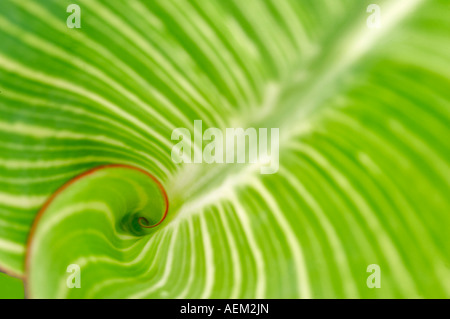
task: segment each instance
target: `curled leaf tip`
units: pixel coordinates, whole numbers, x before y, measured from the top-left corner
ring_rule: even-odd
[[[68,265],[78,265],[79,261],[87,255],[91,256],[102,253],[111,248],[111,243],[119,250],[132,246],[141,237],[151,233],[147,228],[153,228],[161,224],[167,216],[169,204],[168,197],[162,185],[153,175],[142,169],[126,165],[116,164],[98,166],[73,178],[58,189],[47,201],[41,209],[35,220],[28,239],[26,259],[26,285],[27,297],[50,297],[57,289],[57,282],[47,288],[42,290],[42,269],[49,272],[54,268],[38,267],[50,259],[55,267],[65,271]],[[129,236],[124,240],[123,234],[134,236]],[[96,242],[96,245],[89,245],[90,242]],[[157,224],[150,224],[158,220]]]

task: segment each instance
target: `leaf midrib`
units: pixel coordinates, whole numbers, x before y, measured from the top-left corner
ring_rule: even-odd
[[[287,141],[297,136],[300,132],[309,130],[309,121],[321,111],[324,101],[333,96],[341,89],[337,80],[370,54],[370,49],[376,46],[382,37],[417,8],[425,0],[413,0],[411,1],[399,1],[394,3],[387,1],[380,5],[387,14],[389,20],[381,30],[368,29],[360,20],[362,7],[358,3],[352,11],[357,19],[350,22],[345,22],[334,29],[327,38],[330,41],[323,46],[322,55],[313,55],[307,60],[297,66],[294,71],[276,83],[276,99],[271,101],[267,108],[272,112],[267,112],[261,119],[249,116],[241,123],[246,123],[244,129],[250,127],[280,128],[280,154],[288,149],[284,146]],[[201,212],[203,207],[208,206],[225,198],[235,189],[250,183],[259,171],[258,164],[233,165],[221,164],[187,164],[168,184],[168,192],[171,203],[171,213],[168,218],[169,223],[182,213],[186,215]],[[304,82],[304,78],[296,79],[301,72],[305,72],[310,64],[316,67],[308,72],[314,75],[314,81]],[[287,98],[291,103],[279,103],[284,93],[294,89],[295,93],[291,96],[287,93]],[[350,56],[342,53],[343,48],[347,48],[346,52],[352,52]],[[350,44],[340,39],[351,39]],[[303,129],[298,130],[299,125],[303,125]],[[267,105],[265,100],[261,105]],[[357,36],[350,37],[353,33]],[[356,53],[351,50],[356,49]]]

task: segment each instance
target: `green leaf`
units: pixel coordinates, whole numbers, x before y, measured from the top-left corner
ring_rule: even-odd
[[[24,292],[23,285],[22,281],[16,278],[13,278],[2,273],[0,273],[0,299],[23,299],[24,297]]]
[[[66,24],[68,0],[13,0],[0,3],[0,268],[25,280],[27,296],[34,298],[450,298],[450,196],[450,92],[450,62],[445,48],[449,46],[448,0],[379,0],[381,11],[381,29],[367,28],[369,1],[351,0],[300,1],[296,0],[128,1],[80,0],[81,29],[69,29]],[[171,157],[173,129],[182,127],[193,131],[194,120],[203,120],[203,132],[208,128],[280,128],[280,166],[277,174],[261,175],[260,164],[175,164]],[[381,289],[367,287],[367,267],[373,263],[381,267]],[[79,265],[81,288],[69,288],[69,265]],[[165,192],[170,208],[165,218]]]

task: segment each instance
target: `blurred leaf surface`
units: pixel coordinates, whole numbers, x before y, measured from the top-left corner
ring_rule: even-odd
[[[383,28],[370,30],[366,25],[368,1],[334,0],[308,1],[249,0],[179,1],[78,1],[82,9],[82,29],[67,29],[66,10],[69,0],[30,1],[13,0],[0,2],[0,267],[22,276],[25,271],[26,240],[35,216],[47,199],[67,181],[91,168],[110,163],[131,165],[151,173],[165,186],[171,204],[167,220],[148,235],[127,241],[113,230],[116,220],[100,220],[118,208],[107,200],[129,198],[126,192],[114,195],[115,190],[105,185],[96,203],[74,198],[63,203],[57,223],[47,223],[44,217],[38,224],[29,269],[36,274],[28,281],[31,297],[234,298],[285,298],[450,297],[450,159],[450,81],[448,0],[413,0],[380,1]],[[195,119],[202,119],[206,127],[280,127],[280,171],[273,175],[260,175],[258,165],[175,165],[171,158],[171,131],[178,127],[191,128]],[[82,263],[82,289],[66,289],[68,263]],[[366,266],[378,263],[382,272],[382,289],[368,289]],[[87,219],[74,216],[81,204]]]

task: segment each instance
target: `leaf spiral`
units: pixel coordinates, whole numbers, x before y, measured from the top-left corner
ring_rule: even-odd
[[[52,278],[52,272],[61,274],[72,264],[82,266],[85,258],[107,252],[108,256],[117,263],[124,262],[136,253],[140,242],[148,235],[156,231],[155,227],[163,223],[168,212],[169,204],[167,195],[162,185],[152,175],[141,169],[125,165],[105,165],[91,169],[72,179],[55,192],[43,206],[33,224],[28,241],[26,260],[26,287],[28,297],[48,298],[62,296],[67,288],[58,281],[48,282],[48,278]],[[127,271],[119,267],[115,271],[119,273]],[[63,235],[68,233],[72,234],[68,237]],[[51,251],[44,247],[52,247]],[[89,277],[89,269],[85,274]],[[142,225],[143,220],[147,225]]]

